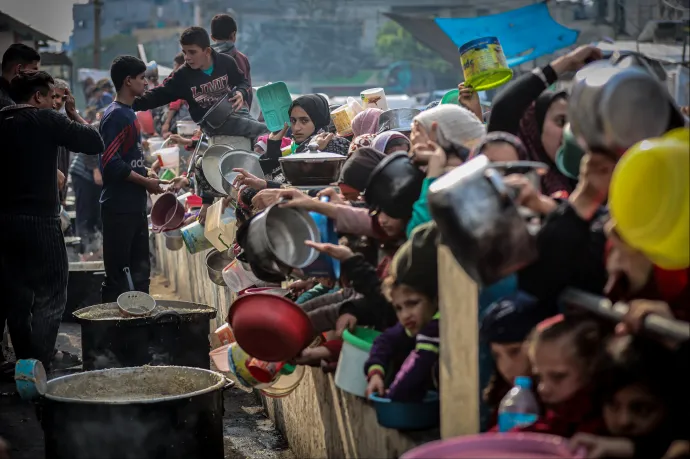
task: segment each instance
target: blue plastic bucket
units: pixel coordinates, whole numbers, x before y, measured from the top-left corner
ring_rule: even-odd
[[[17,391],[22,399],[29,401],[35,400],[46,393],[47,387],[47,376],[44,367],[40,361],[33,359],[28,359],[24,360],[17,360],[15,368],[15,380]]]

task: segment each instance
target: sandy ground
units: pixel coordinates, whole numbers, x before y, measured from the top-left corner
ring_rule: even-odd
[[[266,416],[256,396],[249,390],[238,385],[225,391],[224,404],[225,411],[224,420],[225,459],[295,459],[285,440]],[[0,383],[0,435],[11,444],[11,459],[44,459],[43,433],[33,405],[22,401],[17,394],[13,383]],[[57,349],[79,354],[81,350],[81,330],[78,324],[62,323],[57,341]],[[153,277],[151,284],[151,295],[159,299],[179,299],[170,288],[168,283],[163,277]],[[67,370],[51,375],[51,378],[75,372]]]

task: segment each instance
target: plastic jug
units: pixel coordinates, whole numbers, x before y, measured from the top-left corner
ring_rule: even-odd
[[[632,247],[642,252],[659,267],[666,269],[684,269],[690,267],[690,156],[689,151],[690,129],[684,128],[672,132],[663,137],[640,142],[631,147],[619,161],[613,174],[609,191],[609,203],[611,214],[616,222],[616,230],[623,240]]]

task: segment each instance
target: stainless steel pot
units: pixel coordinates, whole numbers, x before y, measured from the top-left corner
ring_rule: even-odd
[[[184,243],[183,238],[181,234],[181,230],[176,230],[168,231],[163,233],[165,237],[165,244],[167,249],[172,251],[176,251],[181,249],[184,247]]]
[[[234,256],[228,251],[219,252],[218,250],[213,249],[206,254],[205,262],[209,278],[214,283],[221,286],[227,286],[223,278],[222,273],[223,269],[234,260]]]
[[[302,209],[280,207],[280,202],[269,207],[251,220],[247,235],[247,245],[246,249],[250,263],[259,263],[262,268],[268,271],[287,274],[293,269],[301,269],[309,266],[318,258],[319,252],[305,245],[304,240],[320,241],[320,235],[319,230],[307,211]]]
[[[310,186],[329,185],[336,182],[339,178],[342,167],[348,157],[338,154],[318,151],[318,145],[314,143],[309,145],[309,152],[294,154],[279,158],[281,168],[286,179],[291,184],[297,186]]]
[[[411,131],[414,117],[420,114],[421,110],[409,108],[403,108],[399,109],[394,109],[388,110],[382,113],[379,119],[379,125],[378,134],[387,131],[407,132]]]
[[[456,260],[479,285],[490,285],[526,266],[538,257],[536,239],[530,233],[526,224],[512,200],[512,190],[505,185],[499,172],[492,168],[486,156],[480,155],[436,180],[429,189],[429,205],[431,213],[438,226],[445,244],[450,248]]]
[[[238,168],[244,169],[250,173],[260,178],[264,178],[264,174],[259,161],[259,157],[254,153],[241,150],[234,150],[223,154],[219,161],[219,169],[224,191],[229,194],[233,191],[233,182],[238,174],[232,170]]]
[[[575,75],[569,103],[569,117],[573,134],[590,149],[605,152],[615,152],[624,151],[635,143],[646,138],[659,136],[669,127],[672,106],[669,102],[668,90],[653,75],[638,67],[618,67],[607,61],[597,61],[585,67]]]

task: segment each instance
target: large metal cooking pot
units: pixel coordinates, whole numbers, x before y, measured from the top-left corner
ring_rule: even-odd
[[[491,167],[490,162],[483,154],[453,170],[435,181],[429,189],[429,209],[441,232],[443,243],[450,248],[455,258],[468,274],[480,285],[490,285],[522,268],[536,259],[538,253],[535,239],[530,233],[511,197],[512,191],[504,184],[500,173]]]
[[[576,74],[569,102],[569,117],[573,134],[592,150],[614,152],[623,151],[644,138],[657,137],[667,130],[671,119],[672,106],[669,102],[667,90],[656,77],[639,67],[617,67],[608,61],[597,61],[585,67]]]
[[[232,170],[238,168],[244,169],[250,173],[260,178],[264,178],[264,174],[259,161],[259,157],[255,153],[239,150],[234,150],[223,154],[219,161],[219,169],[224,191],[229,194],[233,191],[233,182],[238,174]]]
[[[231,263],[234,257],[230,251],[219,252],[217,249],[213,249],[206,254],[205,262],[210,280],[214,283],[221,286],[227,286],[222,275],[222,271],[227,265]]]
[[[45,449],[46,459],[177,459],[203,458],[220,459],[224,458],[223,431],[223,391],[228,383],[222,374],[203,369],[178,366],[160,366],[102,370],[64,376],[48,381],[46,394],[39,401],[39,413],[45,437]]]
[[[318,257],[319,252],[304,244],[304,240],[320,241],[320,233],[315,223],[307,211],[302,209],[281,207],[280,202],[269,207],[264,211],[254,217],[249,223],[246,250],[250,256],[250,263],[257,260],[264,269],[273,270],[278,268],[281,273],[284,267],[300,269],[310,266]]]
[[[181,301],[156,300],[157,307],[150,316],[142,317],[123,318],[116,303],[100,304],[77,310],[73,314],[77,322],[81,324],[83,364],[84,370],[149,365],[176,365],[206,368],[210,367],[208,336],[210,332],[209,320],[215,318],[217,310],[205,305]]]
[[[212,137],[217,134],[221,133],[221,129],[234,113],[233,102],[229,99],[233,95],[229,93],[219,99],[206,113],[199,123],[200,128],[208,137]]]
[[[380,210],[393,218],[402,219],[410,218],[413,204],[419,197],[425,175],[411,160],[403,151],[386,156],[370,174],[364,195],[367,204],[374,210]]]
[[[399,109],[393,109],[385,111],[382,113],[379,119],[379,125],[378,134],[386,131],[409,132],[412,130],[413,119],[422,112],[421,110],[409,108],[401,108]]]
[[[343,164],[348,157],[338,154],[318,151],[318,144],[313,143],[308,146],[309,152],[294,154],[279,158],[281,168],[286,179],[291,184],[297,186],[310,186],[329,185],[338,181]]]

